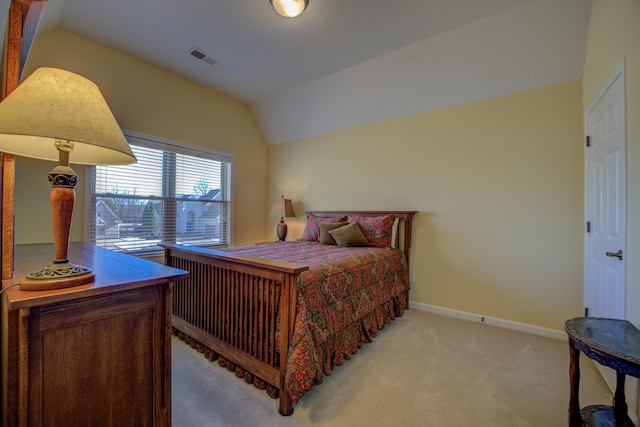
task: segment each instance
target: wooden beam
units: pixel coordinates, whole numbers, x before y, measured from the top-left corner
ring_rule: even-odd
[[[31,0],[12,0],[10,6],[7,27],[7,35],[4,61],[3,66],[4,85],[2,85],[2,99],[12,92],[18,85],[28,54],[36,35],[38,26],[45,9],[46,0],[35,1]],[[2,210],[0,216],[1,241],[2,279],[9,279],[13,276],[15,232],[14,209],[15,159],[13,155],[5,153],[0,153],[1,180],[0,185],[2,204]]]
[[[14,155],[2,153],[2,212],[1,219],[2,241],[2,279],[9,279],[13,276],[14,256],[14,194],[15,162]],[[5,83],[3,99],[15,89],[19,82],[20,51],[22,28],[23,5],[13,0],[10,6],[8,21],[5,69]]]

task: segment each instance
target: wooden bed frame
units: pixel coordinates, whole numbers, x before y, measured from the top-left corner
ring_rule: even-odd
[[[218,358],[218,363],[259,388],[266,388],[269,395],[275,398],[279,396],[279,412],[283,415],[290,415],[293,411],[292,401],[284,386],[288,351],[293,332],[295,313],[295,287],[297,275],[309,269],[307,265],[227,253],[223,251],[165,243],[165,265],[189,270],[189,276],[175,284],[173,291],[173,304],[172,325],[175,333],[200,351],[211,361]],[[401,220],[398,232],[400,243],[408,263],[411,243],[413,211],[305,211],[321,217],[339,217],[345,215],[377,216],[390,214]],[[276,332],[281,330],[278,349],[276,345]]]

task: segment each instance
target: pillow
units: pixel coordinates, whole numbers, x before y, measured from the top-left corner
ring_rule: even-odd
[[[394,220],[394,215],[388,215],[372,217],[353,215],[348,215],[348,222],[356,222],[367,239],[370,246],[377,247],[391,247],[392,241],[392,231]]]
[[[320,223],[325,223],[346,222],[346,216],[333,218],[327,217],[328,218],[316,216],[312,213],[310,213],[307,218],[307,221],[302,236],[299,240],[302,241],[319,241],[320,237],[320,233],[319,226]]]
[[[319,240],[321,244],[332,245],[336,245],[336,243],[332,236],[329,233],[329,231],[348,225],[348,222],[338,222],[334,223],[319,223],[320,234],[320,238]]]
[[[343,247],[354,247],[369,246],[369,243],[367,239],[360,229],[359,225],[355,222],[329,231],[328,232],[335,241],[338,246]]]
[[[393,248],[397,248],[398,246],[398,235],[397,237],[399,222],[399,218],[395,217],[392,228],[391,247]]]

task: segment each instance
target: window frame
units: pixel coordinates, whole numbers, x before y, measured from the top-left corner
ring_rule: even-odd
[[[228,215],[226,223],[226,229],[227,243],[218,245],[208,245],[216,248],[232,246],[233,214],[233,196],[234,168],[234,154],[194,145],[129,130],[122,129],[124,136],[130,144],[148,148],[219,161],[229,163],[230,170],[228,174],[228,198],[227,207]],[[95,186],[95,166],[85,166],[85,193],[83,238],[85,242],[92,243],[91,236],[94,194]],[[162,261],[163,257],[162,247],[157,249],[142,251],[121,252],[134,256]],[[207,247],[205,244],[200,247]]]

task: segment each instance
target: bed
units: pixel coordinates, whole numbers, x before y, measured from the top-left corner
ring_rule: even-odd
[[[303,235],[299,241],[275,242],[216,250],[165,243],[165,264],[190,271],[188,277],[177,282],[173,287],[172,332],[210,359],[214,360],[246,381],[266,390],[271,397],[279,399],[279,414],[290,415],[293,411],[293,405],[305,393],[358,351],[362,344],[371,341],[378,330],[408,309],[409,293],[409,256],[411,243],[413,211],[307,211],[307,221]]]

